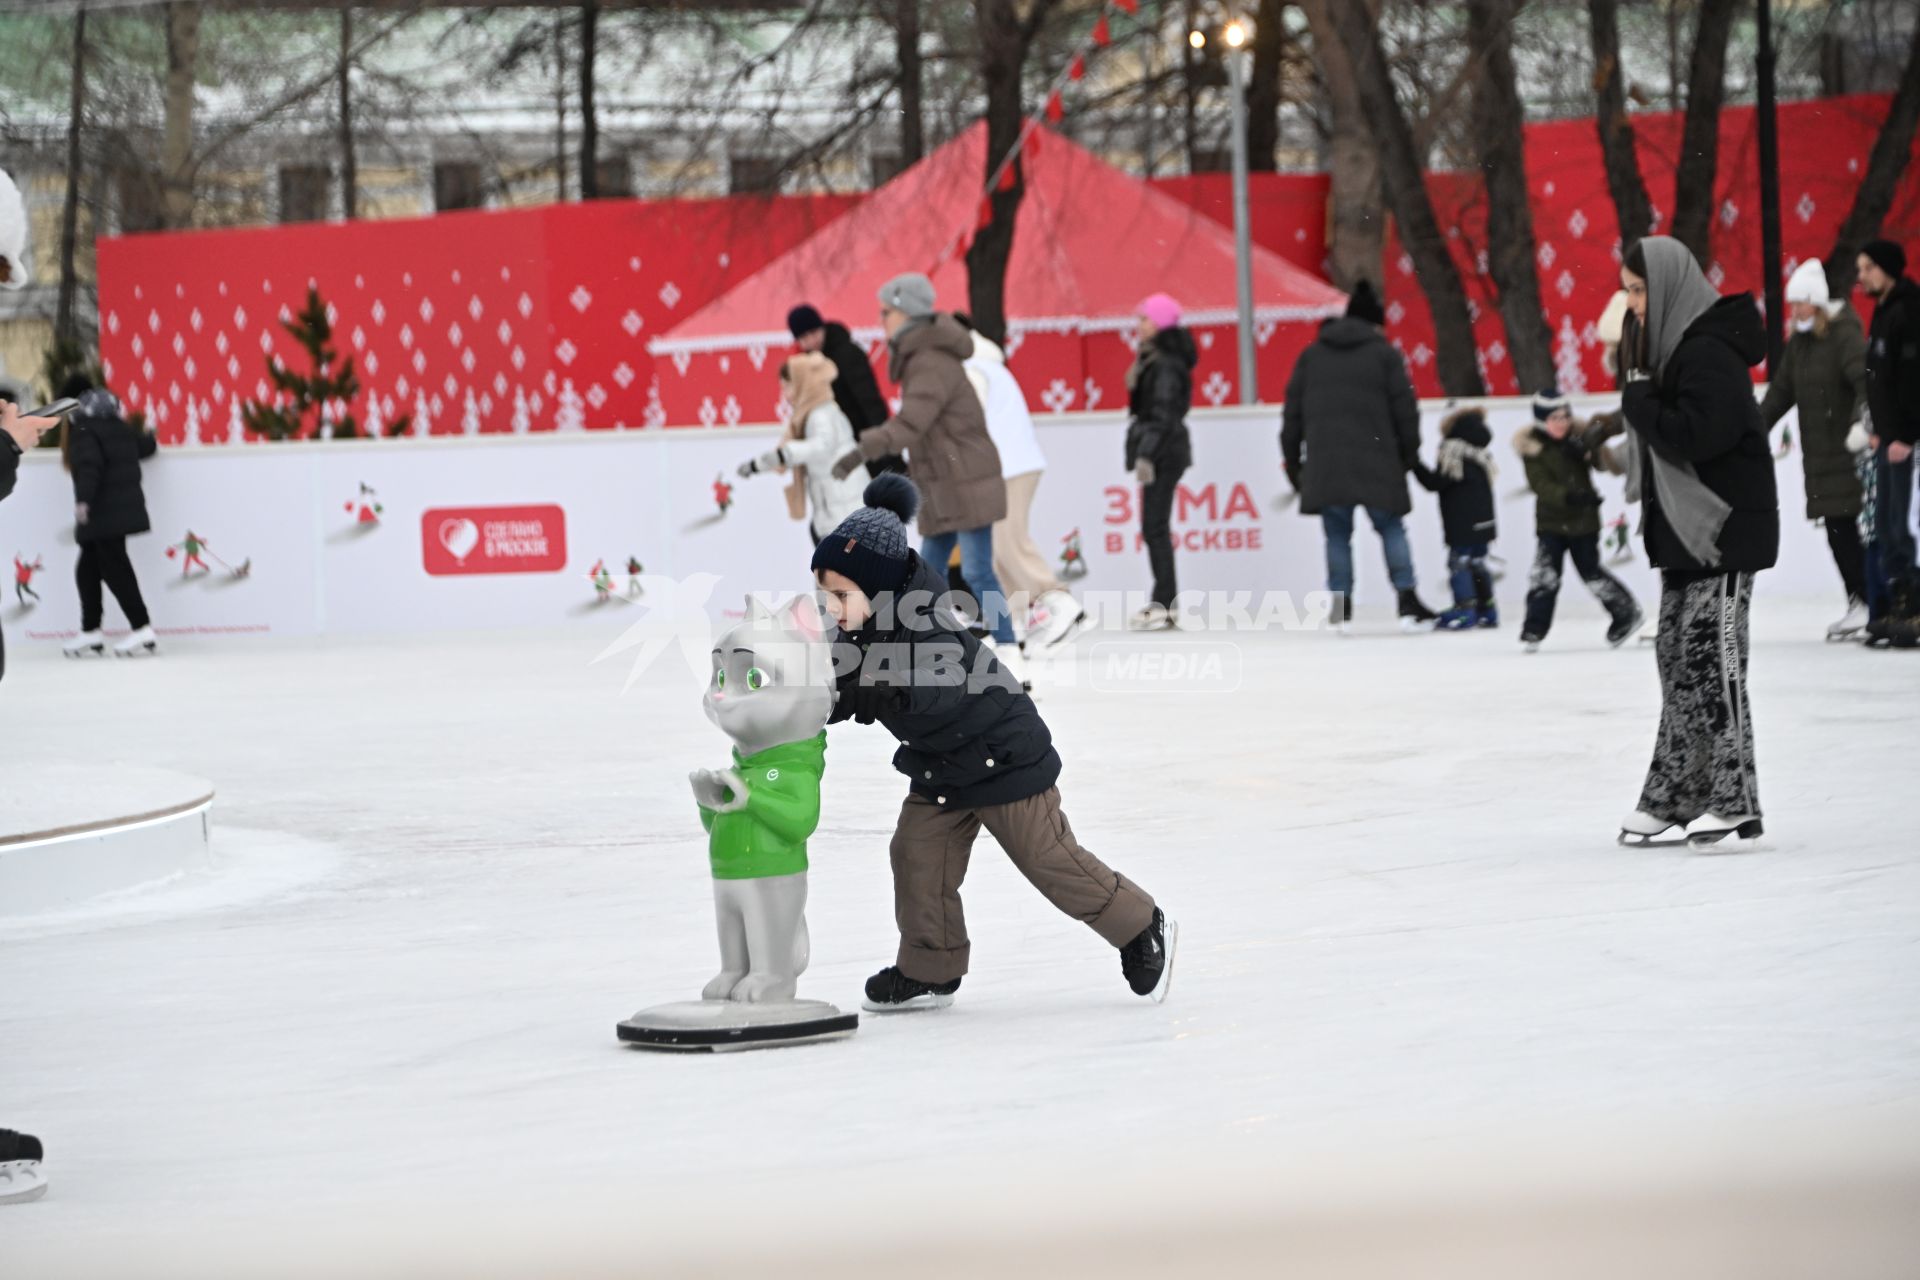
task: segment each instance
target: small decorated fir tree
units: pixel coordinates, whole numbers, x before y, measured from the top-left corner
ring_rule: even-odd
[[[269,356],[268,376],[274,390],[268,402],[248,401],[240,412],[246,429],[274,441],[319,436],[324,422],[332,438],[354,438],[363,434],[350,406],[362,390],[351,355],[342,357],[333,345],[333,327],[318,289],[310,285],[306,303],[299,313],[281,323],[306,352],[312,368],[307,372],[294,371],[275,356]],[[389,435],[404,434],[408,424],[404,415],[386,428]]]

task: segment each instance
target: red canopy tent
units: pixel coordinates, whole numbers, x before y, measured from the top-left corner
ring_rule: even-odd
[[[1181,301],[1202,351],[1195,381],[1199,402],[1220,404],[1236,396],[1234,247],[1230,230],[1178,199],[1152,189],[1055,134],[1035,133],[1025,152],[1026,193],[1020,208],[1006,287],[1010,364],[1037,407],[1056,412],[1122,404],[1136,307],[1144,295],[1163,289]],[[790,347],[783,319],[791,306],[806,300],[878,350],[877,290],[901,271],[922,271],[933,279],[941,307],[964,310],[968,281],[962,246],[979,219],[986,129],[978,124],[872,195],[856,209],[790,250],[650,344],[649,351],[672,360],[659,374],[669,423],[736,421],[744,397],[747,421],[774,418],[778,388],[767,356]],[[1323,318],[1344,308],[1344,294],[1268,250],[1255,248],[1253,265],[1260,378],[1267,392],[1276,398],[1295,356]]]

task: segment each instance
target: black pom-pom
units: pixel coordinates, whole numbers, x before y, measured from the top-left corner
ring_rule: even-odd
[[[870,482],[863,493],[864,505],[890,510],[904,523],[911,521],[920,504],[920,495],[915,485],[905,476],[898,473],[891,472],[881,474]]]

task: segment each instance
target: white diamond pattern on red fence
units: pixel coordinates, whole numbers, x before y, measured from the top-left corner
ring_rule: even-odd
[[[523,349],[517,346],[511,351],[510,360],[516,371],[524,370],[526,359]]]
[[[583,314],[590,308],[593,298],[592,293],[583,286],[576,286],[567,299],[577,312]]]
[[[571,366],[578,354],[578,350],[570,340],[564,339],[554,348],[554,355],[564,365]]]
[[[414,335],[410,325],[403,325],[398,335],[402,346],[410,349],[413,345]]]
[[[431,323],[434,313],[434,308],[430,298],[423,298],[419,304],[418,313],[423,322]]]
[[[387,313],[382,301],[376,300],[371,309],[370,314],[376,325],[383,325]]]
[[[517,307],[523,319],[530,318],[533,310],[533,303],[529,295],[523,292],[518,299]]]
[[[204,318],[200,309],[196,307],[192,311],[189,318],[189,324],[194,333],[198,333],[202,331],[204,323]]]
[[[1818,208],[1810,194],[1803,192],[1795,206],[1795,212],[1801,223],[1805,224],[1810,222]]]
[[[671,281],[667,281],[658,292],[659,301],[670,310],[676,308],[682,296],[681,290]]]
[[[1536,257],[1540,267],[1544,270],[1552,267],[1557,258],[1557,252],[1551,242],[1543,242],[1538,246]]]
[[[464,332],[456,320],[448,329],[447,336],[449,344],[456,347],[460,345],[464,334]]]
[[[1569,217],[1567,224],[1568,231],[1576,240],[1583,237],[1590,224],[1582,209],[1576,208]]]
[[[1556,291],[1562,299],[1570,298],[1578,283],[1570,271],[1563,270],[1556,279],[1555,284]]]
[[[500,344],[504,346],[510,342],[512,337],[512,327],[503,319],[496,330],[496,335]]]
[[[475,368],[477,361],[471,348],[466,348],[460,358],[460,363],[468,373],[472,373]]]
[[[470,318],[477,324],[484,313],[484,307],[478,296],[475,295],[469,298],[468,311]]]
[[[1729,199],[1724,201],[1719,212],[1720,220],[1724,226],[1731,228],[1739,218],[1739,209],[1733,200]]]
[[[627,362],[623,361],[612,370],[612,377],[616,384],[623,390],[627,389],[635,381],[637,376],[631,366]]]
[[[641,330],[644,323],[642,318],[637,311],[631,309],[626,312],[621,321],[621,326],[630,337],[636,337]]]
[[[120,331],[121,325],[119,317],[117,312],[110,312],[107,317],[107,327],[110,334],[117,335]]]
[[[1414,268],[1413,260],[1409,254],[1403,252],[1398,259],[1396,265],[1402,275],[1412,275]]]
[[[233,320],[236,328],[242,331],[246,330],[249,320],[248,314],[243,306],[236,306],[233,316]]]

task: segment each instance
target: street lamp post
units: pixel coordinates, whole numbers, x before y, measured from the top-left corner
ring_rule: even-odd
[[[1258,400],[1250,230],[1246,87],[1246,80],[1241,51],[1246,42],[1246,28],[1237,20],[1230,21],[1224,31],[1231,97],[1232,187],[1236,267],[1238,321],[1237,325],[1240,403],[1253,406]]]

